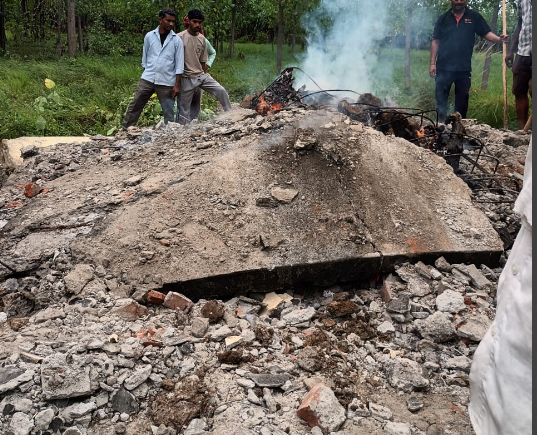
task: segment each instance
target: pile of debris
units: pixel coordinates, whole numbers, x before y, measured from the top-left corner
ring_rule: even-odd
[[[469,397],[468,379],[472,356],[494,317],[499,268],[448,261],[430,252],[427,261],[398,262],[391,274],[374,269],[370,280],[364,272],[353,280],[339,281],[341,262],[321,265],[326,281],[283,286],[269,274],[293,258],[303,226],[320,233],[301,241],[312,248],[330,227],[324,251],[306,253],[305,266],[332,252],[361,252],[365,260],[388,261],[368,219],[385,223],[383,214],[368,216],[366,204],[349,204],[350,191],[373,189],[375,199],[401,186],[368,186],[366,179],[353,179],[351,169],[368,157],[367,150],[380,142],[384,161],[401,156],[386,154],[396,145],[413,163],[412,178],[424,177],[423,191],[439,193],[434,206],[461,248],[481,246],[490,235],[465,223],[459,209],[445,210],[443,187],[434,185],[435,176],[453,175],[437,181],[454,187],[449,196],[470,196],[465,187],[433,153],[381,134],[332,108],[322,113],[296,106],[267,117],[238,110],[204,124],[140,130],[134,128],[113,138],[97,137],[90,143],[40,149],[9,177],[0,194],[0,434],[101,435],[130,433],[146,435],[286,435],[326,434],[471,435],[472,431],[467,412]],[[381,242],[391,246],[408,241],[410,259],[423,251],[429,227],[410,228],[405,217],[424,213],[392,203],[385,206],[395,237],[386,224],[379,232],[390,236]],[[503,140],[511,135],[476,125],[467,125],[468,133],[483,140],[508,173],[520,173],[527,146],[514,149]],[[503,193],[487,191],[472,196],[494,224],[514,237],[518,224],[510,203],[478,202]],[[224,163],[234,168],[237,192],[232,195],[201,183],[204,168],[213,164],[213,186],[229,181],[222,174]],[[265,266],[266,277],[253,282],[247,273],[237,274],[231,286],[224,271],[236,264]],[[336,183],[326,178],[311,206],[299,182],[309,186],[325,171],[336,174]],[[241,184],[245,171],[258,163],[271,167],[267,174]],[[193,276],[182,288],[168,279],[184,264]],[[286,238],[276,231],[286,214],[299,219]],[[283,268],[282,276],[296,280],[312,272],[304,266],[299,272]],[[321,199],[338,195],[342,189],[341,202],[323,210]],[[220,276],[206,284],[195,274],[212,272]],[[239,158],[247,153],[250,146],[260,150],[253,160]],[[252,236],[234,239],[231,235],[248,228]],[[192,181],[192,188],[180,196],[177,189]],[[296,174],[305,167],[310,171],[302,182]],[[267,216],[266,227],[257,228],[260,215]],[[373,174],[380,162],[367,162]],[[419,237],[407,239],[412,231],[419,231]],[[240,297],[240,287],[250,289]]]
[[[192,301],[180,294],[151,292],[143,305],[127,297],[126,284],[121,284],[101,266],[77,265],[63,277],[64,271],[71,267],[69,256],[63,254],[40,269],[41,280],[74,296],[51,301],[48,308],[35,313],[27,306],[26,317],[12,317],[12,311],[2,312],[0,362],[0,433],[22,435],[33,433],[66,434],[233,434],[300,435],[310,433],[348,435],[364,432],[375,434],[472,434],[466,411],[469,399],[468,378],[472,356],[493,318],[496,283],[501,269],[449,264],[441,258],[433,268],[422,263],[403,265],[383,283],[337,286],[310,292],[306,297],[302,293],[254,294],[225,301]],[[35,289],[41,283],[37,276],[5,281],[0,285],[4,300]]]

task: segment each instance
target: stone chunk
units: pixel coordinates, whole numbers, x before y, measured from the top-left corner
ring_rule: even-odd
[[[126,414],[131,415],[138,413],[140,408],[135,396],[122,387],[117,392],[112,395],[111,400],[111,405],[113,410],[117,412]]]
[[[439,271],[447,273],[451,273],[453,266],[449,263],[447,261],[444,257],[440,257],[435,263],[435,266]]]
[[[466,309],[466,305],[464,301],[464,297],[459,293],[455,291],[451,290],[447,290],[437,297],[436,302],[437,307],[439,311],[449,313],[456,314]]]
[[[67,316],[66,315],[63,310],[59,309],[52,308],[48,308],[37,313],[34,317],[35,324],[36,323],[43,323],[50,320],[63,319]]]
[[[80,294],[84,288],[94,277],[94,272],[90,265],[84,264],[77,264],[74,269],[70,272],[64,277],[64,281],[66,285],[67,292],[76,295]]]
[[[369,407],[372,417],[379,421],[382,421],[391,420],[393,416],[393,414],[391,410],[383,406],[370,402]]]
[[[444,343],[452,340],[457,337],[455,328],[446,314],[439,312],[437,312],[424,320],[416,320],[415,323],[420,333],[425,339],[429,339],[437,343]]]
[[[287,374],[255,374],[250,376],[252,380],[258,387],[265,388],[281,388],[284,384],[292,378]]]
[[[184,433],[184,435],[199,435],[206,434],[207,425],[204,420],[200,419],[195,419],[190,422]]]
[[[472,285],[479,290],[488,290],[493,288],[492,282],[487,278],[484,275],[474,264],[467,266],[463,267],[458,265],[457,269],[469,277]]]
[[[25,371],[14,366],[9,366],[5,367],[0,367],[0,394],[16,389],[20,385],[24,383],[28,382],[33,379],[34,371],[30,370]]]
[[[393,334],[397,331],[396,330],[392,322],[386,321],[377,327],[377,331],[382,335]]]
[[[297,412],[298,416],[309,424],[311,428],[318,427],[324,431],[329,433],[338,431],[346,420],[346,413],[344,408],[338,401],[332,390],[323,384],[319,384],[310,391],[304,399]]]
[[[208,330],[209,326],[209,319],[205,318],[201,318],[197,317],[192,320],[191,331],[192,336],[196,338],[203,338],[206,334]]]
[[[190,299],[183,295],[175,292],[171,292],[167,294],[167,295],[163,304],[165,307],[176,310],[181,310],[187,312],[192,308],[194,304]]]
[[[409,297],[405,295],[400,295],[395,299],[387,304],[386,308],[388,312],[400,314],[405,314],[410,312],[411,306],[411,302]]]
[[[34,418],[35,427],[39,430],[46,431],[49,427],[52,422],[53,418],[54,420],[55,413],[54,409],[50,408],[48,408],[38,413]]]
[[[299,193],[297,190],[293,189],[286,189],[278,187],[277,187],[273,189],[272,188],[271,193],[272,197],[281,203],[288,204],[292,202],[298,195]]]
[[[388,380],[391,386],[401,391],[409,393],[415,390],[420,390],[429,386],[429,381],[427,371],[418,363],[408,359],[402,358],[400,359],[393,359],[388,361],[385,366]]]
[[[490,319],[484,315],[473,317],[465,318],[457,327],[457,333],[460,337],[468,339],[475,342],[479,342],[483,340],[492,323]]]
[[[315,308],[311,307],[306,309],[295,310],[286,313],[282,315],[282,320],[286,322],[290,326],[297,325],[308,322],[315,316],[316,312]]]
[[[412,435],[411,426],[405,423],[400,423],[390,422],[388,423],[387,423],[384,429],[387,434],[392,435]]]
[[[77,403],[66,408],[60,413],[61,417],[63,418],[65,422],[70,423],[75,420],[84,416],[97,409],[97,406],[95,402],[90,402],[86,403]]]
[[[215,342],[219,342],[224,340],[228,337],[232,336],[233,334],[232,330],[226,325],[221,328],[218,329],[211,334],[211,340]]]
[[[416,397],[412,397],[408,400],[407,404],[408,410],[413,413],[415,413],[419,411],[424,408],[424,404]]]
[[[71,361],[67,362],[67,355],[59,353],[55,353],[45,358],[41,366],[41,376],[43,393],[46,400],[55,400],[86,396],[88,396],[92,393],[92,389],[90,377],[90,367],[83,367],[80,359],[73,357]]]
[[[453,370],[459,370],[467,372],[470,372],[472,362],[473,361],[468,358],[464,356],[457,356],[446,361],[445,366],[447,368]]]
[[[9,427],[13,435],[29,435],[34,425],[31,419],[24,413],[18,412],[13,415],[11,422]]]
[[[151,374],[152,370],[152,366],[148,365],[136,371],[129,377],[125,381],[124,385],[127,390],[133,390],[142,384],[148,379]]]
[[[124,320],[133,322],[148,315],[148,311],[147,307],[141,305],[134,301],[119,308],[112,311],[112,313],[116,315]]]

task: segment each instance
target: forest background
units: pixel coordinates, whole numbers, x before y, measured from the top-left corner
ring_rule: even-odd
[[[165,6],[176,10],[181,19],[194,6],[206,14],[205,33],[219,52],[211,72],[228,90],[235,102],[268,86],[285,66],[301,66],[315,33],[327,32],[339,23],[340,16],[318,15],[323,1],[349,4],[349,0],[191,0],[180,1],[143,0],[0,0],[0,139],[37,135],[115,134],[142,72],[140,64],[144,34],[158,26],[158,11]],[[438,16],[450,8],[450,0],[375,0],[374,4],[382,5],[387,12],[382,18],[386,33],[368,46],[369,54],[377,59],[377,68],[391,73],[379,75],[368,90],[401,106],[434,109],[434,81],[429,78],[429,47],[434,23]],[[502,49],[480,40],[476,47],[470,116],[496,127],[503,126]],[[501,2],[497,0],[471,0],[471,7],[481,12],[497,31],[501,33]],[[161,117],[160,106],[155,98],[148,104],[140,121],[140,125],[154,125]],[[511,34],[517,24],[515,0],[508,0],[508,29]],[[214,113],[217,101],[208,96],[204,98],[202,118],[206,119]],[[353,13],[358,14],[370,0],[351,0]],[[353,58],[353,47],[341,46],[337,56]],[[510,125],[515,126],[514,101],[510,98]],[[316,91],[314,84],[310,82],[306,85]],[[178,32],[182,20],[178,19]],[[343,34],[349,29],[341,28]]]

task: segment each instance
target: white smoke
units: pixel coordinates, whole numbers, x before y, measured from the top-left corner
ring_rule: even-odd
[[[379,75],[386,75],[391,73],[379,69],[380,42],[390,34],[387,24],[389,0],[322,0],[320,7],[306,18],[305,27],[309,31],[308,40],[308,49],[301,68],[315,80],[320,87],[325,90],[334,89],[348,89],[359,93],[374,92],[373,85],[373,76],[377,79]],[[295,84],[299,87],[303,84],[307,85],[308,90],[314,91],[316,87],[305,75],[297,74],[297,80]],[[336,96],[346,96],[343,92]]]

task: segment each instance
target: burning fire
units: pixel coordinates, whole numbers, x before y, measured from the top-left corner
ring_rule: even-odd
[[[423,129],[419,130],[416,132],[417,134],[418,139],[423,139],[426,135],[426,133],[424,129],[422,128]]]
[[[266,101],[264,97],[261,97],[257,106],[257,110],[258,114],[263,115],[263,116],[275,113],[279,111],[283,110],[284,106],[282,104],[278,103],[270,104],[270,103]]]

